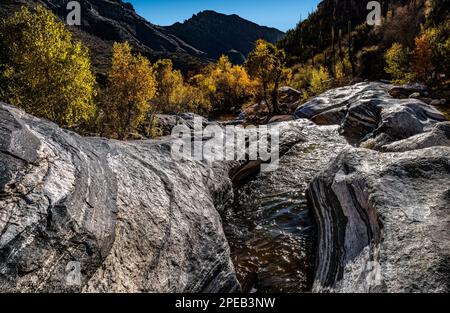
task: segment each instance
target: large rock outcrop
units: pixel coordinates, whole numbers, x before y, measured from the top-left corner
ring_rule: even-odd
[[[331,113],[327,118],[336,117],[338,126],[318,126],[305,119],[269,125],[280,129],[280,161],[277,171],[259,174],[263,161],[200,162],[191,160],[175,161],[171,155],[171,139],[123,142],[98,138],[85,138],[9,106],[0,103],[0,291],[129,292],[231,292],[240,290],[219,214],[232,223],[227,234],[235,252],[233,260],[244,260],[237,267],[241,280],[247,276],[255,278],[253,266],[264,269],[268,263],[287,262],[287,267],[259,274],[259,285],[249,278],[248,289],[302,291],[309,286],[308,270],[315,238],[307,212],[313,209],[318,231],[318,239],[313,292],[449,292],[450,234],[449,230],[450,182],[450,124],[434,108],[414,99],[397,100],[389,96],[384,84],[364,83],[332,90],[320,96],[319,106],[305,106],[313,112],[323,104],[324,108],[308,117]],[[79,284],[70,283],[78,263],[81,280]],[[242,204],[239,211],[229,213],[234,199]],[[192,130],[192,116],[187,115],[183,124]],[[349,142],[361,148],[349,147]],[[249,176],[257,178],[248,183]]]
[[[351,144],[379,150],[383,146],[430,130],[437,123],[446,121],[445,116],[433,107],[417,99],[393,99],[388,92],[391,86],[380,83],[360,83],[353,85],[329,90],[308,102],[298,107],[294,115],[297,118],[308,118],[318,124],[328,125],[333,124],[340,125],[340,132]]]
[[[170,143],[163,141],[120,142],[97,138],[83,138],[74,133],[59,128],[54,124],[31,116],[15,108],[0,103],[0,291],[41,292],[49,291],[130,292],[202,292],[237,291],[239,287],[229,255],[229,248],[223,232],[219,214],[220,206],[232,198],[232,187],[226,168],[187,160],[176,162],[171,159]],[[81,284],[67,284],[78,264],[81,276]]]
[[[450,285],[450,147],[441,146],[401,153],[382,153],[365,149],[350,148],[341,153],[328,168],[315,178],[309,189],[309,195],[315,212],[319,238],[316,259],[316,269],[313,292],[448,292]]]

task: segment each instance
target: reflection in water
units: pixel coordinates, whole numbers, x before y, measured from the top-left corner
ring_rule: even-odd
[[[245,194],[247,190],[252,188],[250,183],[239,192],[239,202],[236,207],[237,211],[233,217],[228,220],[228,235],[233,260],[239,280],[242,284],[250,273],[256,272],[258,279],[255,286],[258,292],[298,292],[305,291],[308,286],[308,276],[311,272],[312,239],[313,233],[307,207],[304,200],[297,201],[292,199],[304,199],[303,195],[298,196],[294,193],[261,196],[257,198],[253,194],[249,195]]]
[[[252,181],[237,189],[235,207],[225,217],[225,231],[230,245],[232,258],[239,279],[242,285],[247,285],[249,277],[256,277],[251,273],[257,273],[257,278],[252,285],[255,292],[305,292],[311,289],[314,261],[315,228],[309,210],[305,194],[307,187],[315,175],[345,146],[345,142],[337,133],[335,127],[326,127],[321,129],[305,127],[305,140],[297,144],[285,155],[280,159],[280,168],[276,171],[268,173],[261,173]]]

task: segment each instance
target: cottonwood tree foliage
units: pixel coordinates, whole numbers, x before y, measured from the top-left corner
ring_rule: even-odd
[[[248,72],[259,84],[259,92],[261,99],[268,105],[269,113],[276,114],[280,113],[278,101],[278,91],[281,82],[284,76],[288,76],[289,72],[285,66],[286,64],[286,56],[284,50],[278,48],[274,45],[262,40],[258,40],[253,51],[249,55],[245,63],[245,66]]]
[[[146,58],[139,54],[133,56],[129,42],[123,43],[114,43],[112,50],[112,65],[108,75],[108,84],[101,101],[102,111],[102,118],[106,127],[106,133],[113,133],[120,139],[124,139],[132,133],[137,131],[138,126],[143,122],[150,108],[150,100],[155,97],[157,84],[151,64]]]
[[[95,78],[92,72],[88,50],[79,42],[74,41],[71,34],[52,12],[39,5],[32,9],[24,7],[13,15],[0,23],[0,39],[4,50],[2,58],[0,95],[7,102],[21,107],[31,114],[52,120],[62,126],[72,126],[76,123],[88,123],[95,110],[93,99],[96,93],[95,84]]]
[[[323,66],[319,66],[319,68],[311,70],[311,78],[309,84],[310,84],[309,89],[310,94],[312,95],[316,95],[326,91],[326,90],[330,88],[331,84],[331,78],[327,69]]]
[[[410,70],[409,62],[410,52],[408,48],[399,43],[395,42],[387,51],[385,57],[387,65],[385,69],[386,73],[390,74],[394,80],[395,83],[405,83],[413,79],[413,75]]]
[[[440,75],[444,74],[448,75],[450,59],[450,37],[449,39],[450,28],[447,24],[440,27],[423,28],[419,35],[415,38],[413,48],[406,47],[399,43],[395,42],[387,52],[385,56],[387,66],[384,70],[391,75],[395,82],[402,83],[413,81],[417,81],[430,84],[436,84],[440,82],[439,79]]]
[[[180,113],[189,111],[192,112],[200,112],[208,109],[201,94],[192,86],[186,83],[180,71],[173,69],[173,64],[171,60],[167,59],[158,60],[154,65],[154,70],[158,84],[157,91],[157,95],[151,102],[152,106],[152,110],[159,113],[172,114]]]
[[[197,75],[193,79],[194,84],[205,97],[214,112],[225,113],[232,113],[241,107],[255,95],[255,83],[250,77],[244,67],[237,65],[232,65],[228,57],[222,55],[216,64],[211,64],[204,70],[202,74]]]

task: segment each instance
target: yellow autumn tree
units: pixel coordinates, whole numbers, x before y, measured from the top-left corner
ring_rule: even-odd
[[[158,84],[157,91],[157,96],[151,101],[152,105],[152,110],[159,113],[174,114],[185,112],[193,112],[198,113],[208,108],[202,105],[201,96],[197,90],[185,82],[180,70],[174,70],[172,61],[168,59],[158,60],[154,65],[154,70]]]
[[[410,68],[409,59],[410,57],[408,49],[401,44],[395,42],[388,50],[385,55],[386,64],[385,71],[392,76],[394,83],[406,83],[412,80],[415,76],[411,73]]]
[[[245,66],[252,78],[258,80],[260,100],[266,101],[270,113],[279,113],[280,111],[278,104],[278,91],[280,84],[284,78],[293,74],[285,67],[286,61],[286,56],[284,50],[278,48],[274,45],[260,39],[256,43],[255,47],[248,57]]]
[[[155,127],[157,123],[156,113],[168,114],[173,114],[177,115],[184,112],[192,112],[202,114],[206,113],[209,109],[209,105],[203,97],[203,94],[196,88],[186,83],[180,71],[173,68],[173,62],[169,59],[157,60],[153,67],[157,84],[157,89],[156,96],[150,101],[151,105],[150,111],[144,124],[146,136],[153,137],[157,130]]]
[[[123,139],[137,131],[138,126],[143,122],[150,108],[150,102],[154,97],[156,93],[156,83],[155,76],[150,63],[146,58],[139,54],[134,56],[129,45],[127,41],[126,43],[114,43],[112,50],[112,65],[108,75],[108,84],[102,100],[103,117],[109,132],[113,132],[119,139]]]
[[[255,83],[252,81],[244,67],[237,65],[232,65],[227,56],[221,56],[217,63],[209,65],[204,72],[204,73],[194,78],[197,84],[206,96],[216,114],[229,113],[237,110],[254,95],[255,89]]]
[[[92,72],[88,50],[79,42],[74,41],[71,34],[64,25],[54,14],[40,5],[33,9],[24,6],[16,13],[2,21],[0,27],[0,39],[4,50],[2,54],[0,93],[3,100],[23,108],[28,112],[34,115],[52,120],[62,126],[68,126],[89,121],[95,110],[93,99],[96,93],[95,84],[95,78]]]
[[[428,29],[424,29],[415,39],[415,46],[412,59],[412,68],[415,74],[416,79],[422,82],[426,82],[431,75],[434,70],[433,61],[433,52],[438,35],[438,28],[430,28]]]

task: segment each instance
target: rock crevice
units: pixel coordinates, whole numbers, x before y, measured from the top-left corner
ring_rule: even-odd
[[[433,147],[430,148],[402,153],[381,153],[364,149],[349,148],[342,152],[337,159],[310,184],[309,192],[318,225],[319,244],[318,244],[315,281],[313,291],[354,292],[448,292],[449,281],[450,233],[450,220],[448,212],[450,201],[448,183],[450,176],[450,147]]]

